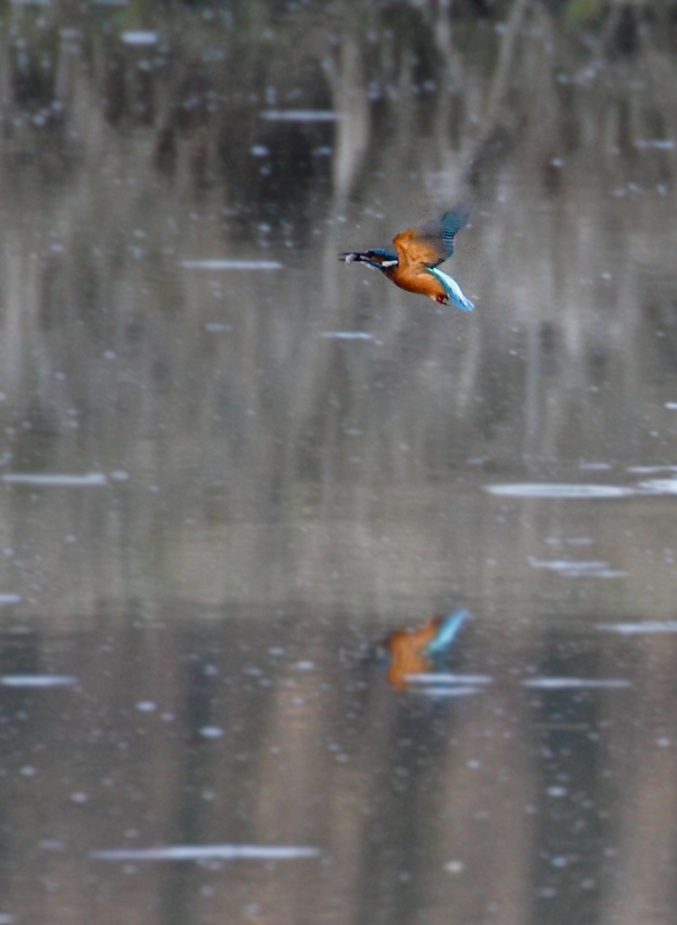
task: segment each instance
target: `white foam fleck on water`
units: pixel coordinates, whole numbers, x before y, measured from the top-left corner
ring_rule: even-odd
[[[20,603],[22,599],[22,595],[15,593],[2,593],[0,596],[0,606]]]
[[[677,402],[666,402],[664,405],[665,408],[669,410],[677,410]]]
[[[334,121],[341,119],[342,115],[332,110],[306,110],[294,109],[282,110],[271,109],[267,110],[263,110],[260,115],[264,119],[271,121],[299,121],[303,122]]]
[[[124,44],[135,46],[151,46],[157,44],[159,40],[158,33],[151,31],[142,31],[128,31],[121,33],[120,38]]]
[[[157,709],[157,705],[154,701],[147,700],[137,702],[135,706],[138,711],[143,712],[153,712]]]
[[[314,670],[316,666],[314,662],[309,660],[300,660],[293,666],[299,670],[305,671],[309,671]]]
[[[595,628],[601,631],[618,633],[622,635],[635,635],[653,633],[677,633],[677,621],[644,621],[646,622],[632,623],[596,624]]]
[[[30,675],[20,674],[0,675],[0,685],[8,687],[39,688],[44,688],[64,686],[70,686],[76,683],[77,679],[73,676],[65,675],[34,674]]]
[[[199,733],[202,737],[212,739],[219,738],[224,735],[224,731],[222,727],[216,726],[206,726],[199,729]]]
[[[42,850],[49,851],[60,851],[64,849],[64,843],[56,839],[43,839],[38,843],[38,847]],[[0,923],[2,921],[0,918]]]
[[[265,860],[282,860],[315,857],[320,855],[320,850],[314,847],[284,845],[276,846],[237,844],[223,844],[221,845],[178,845],[133,849],[107,849],[91,852],[90,857],[101,860],[120,861],[174,861],[216,859],[231,860],[242,859]]]
[[[635,474],[650,474],[664,472],[677,471],[677,466],[671,465],[639,465],[627,467],[626,471]]]
[[[233,329],[232,325],[223,323],[212,322],[214,323],[207,323],[204,325],[204,329],[209,332],[225,332],[232,331]]]
[[[228,270],[265,271],[282,269],[285,265],[278,261],[265,260],[210,259],[188,259],[180,261],[180,265],[185,269],[193,269],[215,271]]]
[[[104,486],[108,484],[107,476],[100,472],[92,472],[83,474],[33,473],[5,473],[0,478],[6,484],[52,487],[71,487]]]
[[[620,486],[567,483],[506,483],[484,486],[487,491],[493,494],[502,496],[522,498],[582,499],[610,499],[634,496],[636,490]]]
[[[627,688],[633,686],[630,681],[623,679],[595,679],[564,677],[541,677],[526,680],[522,682],[524,686],[532,688],[557,690],[566,689],[596,689],[594,688],[606,689]]]

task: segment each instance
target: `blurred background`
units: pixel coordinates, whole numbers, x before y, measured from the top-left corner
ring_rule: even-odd
[[[674,595],[677,540],[677,3],[658,0],[179,1],[175,0],[1,0],[0,25],[0,923],[436,925],[444,923],[663,925],[674,922],[677,753]],[[469,315],[404,292],[362,266],[339,263],[338,252],[388,246],[397,231],[432,218],[470,193],[476,208],[446,268],[478,307]],[[471,613],[443,663],[431,661],[429,681],[392,685],[388,634],[462,607]],[[203,851],[178,860],[162,852],[179,847]]]

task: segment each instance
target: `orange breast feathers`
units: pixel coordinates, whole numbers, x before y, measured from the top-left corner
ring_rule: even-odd
[[[431,243],[420,236],[420,232],[414,229],[407,229],[396,236],[393,241],[398,257],[398,264],[389,275],[394,283],[405,290],[429,296],[436,301],[441,298],[446,301],[447,294],[442,284],[426,267],[435,266],[440,262],[439,249]]]

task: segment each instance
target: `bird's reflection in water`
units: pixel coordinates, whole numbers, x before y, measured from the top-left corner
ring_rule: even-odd
[[[400,691],[408,689],[415,676],[444,671],[446,657],[461,627],[469,615],[468,610],[460,609],[445,617],[439,616],[432,617],[417,627],[396,629],[381,644],[388,667],[387,678],[392,687]]]

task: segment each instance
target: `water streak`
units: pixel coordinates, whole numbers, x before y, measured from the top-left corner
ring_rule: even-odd
[[[218,844],[216,845],[173,845],[165,847],[108,849],[91,852],[90,857],[100,860],[121,861],[175,861],[217,859],[228,860],[246,859],[261,860],[283,860],[314,857],[320,856],[320,850],[314,847],[281,845],[277,846],[238,844]]]
[[[181,260],[180,265],[185,269],[195,269],[213,271],[229,270],[246,271],[266,271],[282,269],[285,265],[278,261],[266,260],[224,259],[218,259],[191,259]]]
[[[417,672],[406,675],[406,680],[415,683],[429,683],[453,685],[457,684],[466,685],[484,685],[493,683],[493,678],[485,675],[465,675],[440,672]]]
[[[433,686],[429,687],[412,688],[410,692],[432,697],[440,697],[451,698],[468,696],[480,692],[481,688],[473,686]]]
[[[618,486],[568,483],[506,483],[484,486],[487,491],[495,495],[522,498],[579,499],[610,499],[630,497],[636,494],[635,489]]]
[[[297,110],[293,109],[285,110],[262,110],[261,118],[271,121],[285,121],[318,122],[335,121],[341,119],[342,115],[332,110]]]
[[[606,632],[614,632],[624,635],[632,635],[656,633],[677,633],[677,621],[647,621],[635,623],[624,623],[596,624],[595,629]]]
[[[675,142],[670,139],[637,139],[634,143],[637,148],[641,150],[651,149],[664,150],[673,150],[675,146]]]
[[[367,332],[339,331],[322,331],[321,336],[325,338],[348,340],[359,340],[370,341],[374,340],[373,335]]]
[[[602,689],[627,688],[632,686],[632,682],[624,679],[594,679],[563,677],[541,677],[522,681],[523,685],[527,687],[534,688],[554,690],[569,689],[593,689],[598,688]]]
[[[17,674],[13,675],[4,675],[0,676],[0,684],[7,687],[36,688],[45,688],[65,686],[70,686],[76,683],[77,679],[73,676],[67,675],[50,675],[46,674],[24,675]]]
[[[671,479],[652,479],[641,482],[639,487],[647,493],[653,494],[670,495],[677,494],[677,478]]]
[[[108,484],[107,476],[100,472],[93,472],[82,474],[40,473],[6,473],[0,476],[0,480],[8,484],[53,487],[69,487],[104,486]]]
[[[610,568],[608,562],[595,560],[539,560],[532,556],[528,556],[529,565],[533,568],[553,571],[564,576],[574,578],[584,577],[607,578],[620,578],[627,577],[627,572]]]

